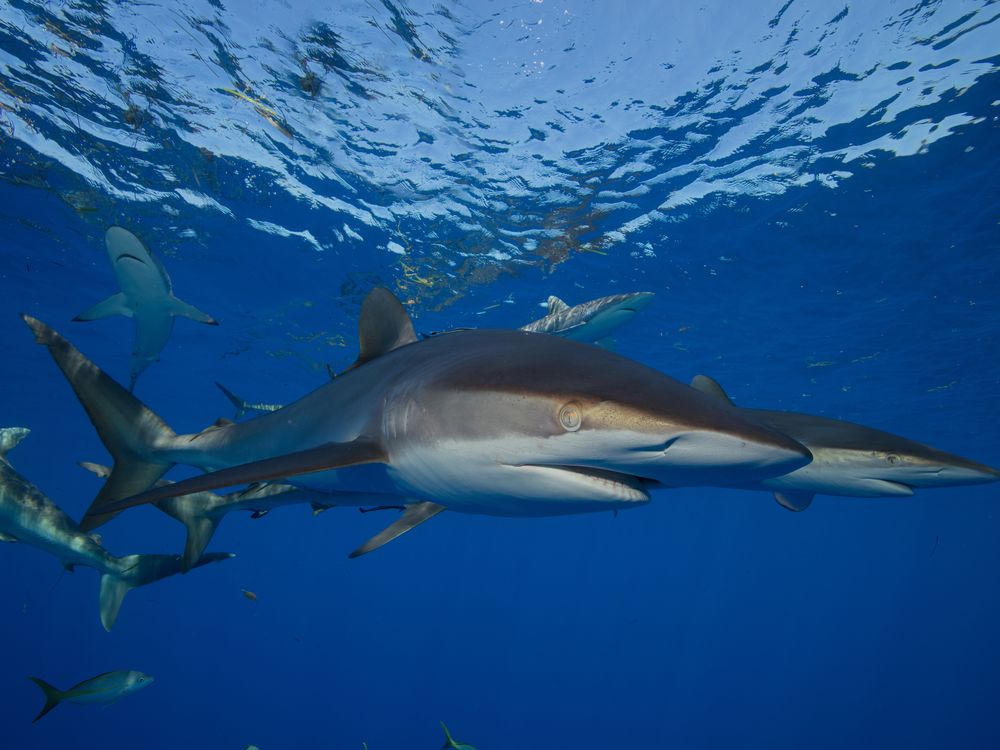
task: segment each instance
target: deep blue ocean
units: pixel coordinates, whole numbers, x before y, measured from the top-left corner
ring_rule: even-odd
[[[616,351],[686,382],[700,372],[716,377],[740,406],[801,411],[874,426],[995,466],[1000,460],[1000,6],[986,0],[527,1],[96,0],[8,0],[0,5],[0,425],[32,429],[10,462],[76,519],[101,487],[77,462],[110,460],[66,381],[17,316],[24,311],[53,326],[120,382],[127,382],[134,324],[122,317],[77,324],[71,318],[118,289],[103,243],[109,225],[128,227],[162,260],[178,296],[220,320],[218,328],[178,319],[161,358],[139,378],[135,393],[179,432],[196,432],[233,411],[214,381],[254,401],[288,402],[323,384],[357,357],[359,303],[377,285],[397,293],[422,333],[461,327],[518,327],[544,315],[549,294],[573,304],[616,293],[654,291],[653,303],[617,333]],[[307,505],[226,517],[209,548],[237,557],[130,592],[112,633],[100,627],[95,571],[64,572],[55,558],[24,544],[0,545],[0,748],[200,749],[433,749],[443,742],[439,721],[480,750],[579,748],[1000,748],[1000,485],[921,490],[908,499],[818,496],[806,513],[787,513],[765,492],[708,488],[661,490],[639,509],[548,518],[505,518],[445,513],[373,554],[349,561],[348,553],[392,518],[344,506],[314,517]],[[64,687],[118,668],[154,675],[153,685],[108,707],[66,705],[32,725],[43,699],[30,674]],[[183,527],[149,506],[132,509],[99,530],[113,554],[182,551]]]

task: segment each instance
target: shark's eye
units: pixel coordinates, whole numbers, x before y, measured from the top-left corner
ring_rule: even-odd
[[[574,402],[569,402],[560,409],[559,416],[559,422],[564,429],[571,432],[576,431],[581,427],[582,415],[579,405]]]
[[[898,463],[900,459],[898,455],[890,453],[886,455],[886,461],[891,465]]]

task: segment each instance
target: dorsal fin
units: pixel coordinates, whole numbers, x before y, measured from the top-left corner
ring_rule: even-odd
[[[0,460],[7,461],[7,453],[19,444],[30,432],[29,428],[13,427],[0,429]]]
[[[376,358],[404,345],[417,341],[413,326],[409,316],[397,298],[387,289],[380,287],[372,290],[365,299],[362,305],[359,320],[359,355],[352,368]]]
[[[720,384],[709,376],[699,374],[693,378],[690,385],[694,389],[732,405],[732,401]]]
[[[548,297],[547,303],[549,315],[562,312],[569,309],[569,305],[554,295]]]

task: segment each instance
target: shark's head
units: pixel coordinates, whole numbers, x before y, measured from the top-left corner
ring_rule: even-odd
[[[570,494],[582,485],[643,498],[648,485],[736,485],[792,471],[810,461],[810,452],[786,435],[739,414],[737,410],[641,364],[602,349],[556,337],[515,331],[465,331],[421,343],[424,355],[414,362],[399,401],[386,411],[386,433],[411,435],[398,461],[427,484],[413,485],[429,497],[441,492],[445,484],[455,484],[455,474],[481,477],[482,492],[494,486],[499,496],[507,486],[517,497]]]
[[[1000,470],[948,453],[903,437],[857,424],[804,414],[748,410],[763,422],[783,431],[809,447],[815,458],[811,464],[785,477],[769,480],[766,484],[773,487],[801,487],[815,492],[853,496],[910,496],[916,489],[987,483],[1000,480]]]
[[[119,226],[112,226],[107,231],[105,237],[108,254],[123,293],[130,298],[141,299],[155,295],[170,294],[170,283],[161,263],[148,249],[135,234]]]
[[[629,322],[652,301],[654,294],[649,292],[638,292],[605,297],[588,302],[571,309],[579,311],[580,320],[561,335],[574,340],[589,342],[601,341],[611,336],[617,328]]]

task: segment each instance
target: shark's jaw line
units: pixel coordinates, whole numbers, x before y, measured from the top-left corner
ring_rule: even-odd
[[[625,502],[647,502],[650,498],[644,484],[644,480],[636,476],[592,467],[557,464],[541,464],[527,463],[518,465],[507,464],[512,467],[556,472],[564,472],[575,477],[583,478],[593,483],[595,487],[607,491],[611,494],[621,494]]]

